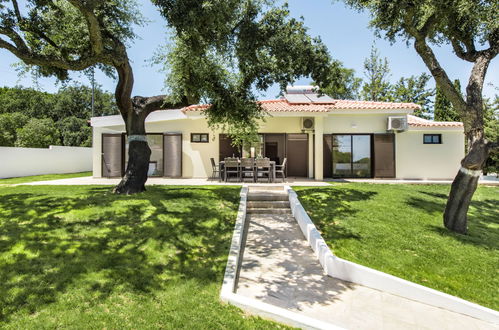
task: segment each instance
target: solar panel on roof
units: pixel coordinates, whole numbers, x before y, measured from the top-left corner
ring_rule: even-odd
[[[314,103],[334,103],[334,99],[326,95],[319,96],[318,94],[307,94],[306,96]]]
[[[303,94],[285,94],[285,98],[290,104],[297,103],[303,104],[303,103],[307,104],[311,103],[311,101],[308,97]]]

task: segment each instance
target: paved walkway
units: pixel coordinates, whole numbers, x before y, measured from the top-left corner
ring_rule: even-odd
[[[88,176],[90,177],[82,177],[44,181],[40,181],[18,184],[21,185],[116,185],[120,182],[121,178],[95,178]],[[177,179],[165,178],[148,178],[146,185],[185,185],[189,186],[208,185],[238,185],[240,186],[244,183],[238,182],[229,182],[227,183],[205,178],[181,178]],[[286,182],[269,183],[265,182],[257,183],[256,185],[265,186],[271,185],[276,186],[292,185],[295,186],[328,186],[328,183],[305,178],[287,178]],[[246,180],[246,184],[250,182]],[[251,185],[255,185],[255,183],[251,183]]]
[[[384,179],[344,179],[320,181],[315,181],[314,179],[300,178],[287,178],[285,183],[278,182],[270,185],[277,186],[291,185],[292,186],[328,186],[330,182],[361,182],[387,184],[450,184],[453,182],[446,180],[406,180]],[[64,179],[45,181],[40,181],[18,184],[21,185],[117,185],[121,180],[117,178],[94,178],[90,177],[83,177]],[[146,185],[190,185],[194,186],[199,185],[242,185],[242,183],[234,182],[226,183],[204,178],[182,178],[178,179],[162,178],[148,178]],[[479,181],[480,184],[491,185],[499,185],[499,180],[490,177]],[[257,185],[269,185],[268,183],[263,182]]]
[[[300,312],[308,316],[349,329],[499,329],[499,327],[477,319],[396,296],[362,286],[332,278],[324,274],[323,270],[305,239],[293,217],[289,215],[272,215],[250,214],[247,218],[249,225],[246,244],[239,279],[237,293],[247,297],[254,298],[276,306]]]

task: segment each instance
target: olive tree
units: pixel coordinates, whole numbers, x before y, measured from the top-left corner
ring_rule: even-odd
[[[245,122],[254,128],[256,118],[261,117],[261,110],[254,102],[253,90],[263,90],[275,82],[284,87],[299,76],[311,75],[316,82],[326,78],[329,59],[326,49],[320,41],[309,37],[302,22],[289,18],[286,7],[274,8],[269,0],[153,0],[167,22],[172,38],[171,51],[165,54],[171,72],[167,95],[145,96],[132,96],[134,81],[133,69],[126,49],[135,37],[133,27],[144,22],[134,0],[25,0],[0,0],[0,47],[9,51],[41,75],[67,79],[69,71],[82,71],[97,66],[103,71],[117,76],[115,95],[117,106],[124,120],[129,144],[129,161],[123,178],[115,189],[116,193],[135,193],[144,191],[151,151],[146,140],[145,118],[153,111],[160,109],[172,109],[197,103],[201,100],[209,102],[213,105],[205,112],[211,125],[243,126]]]
[[[368,9],[372,16],[371,25],[380,33],[393,42],[399,37],[414,45],[416,51],[422,59],[435,80],[438,87],[455,108],[464,124],[464,130],[468,148],[467,152],[461,163],[461,167],[452,184],[444,215],[444,224],[448,229],[461,233],[467,233],[467,212],[473,195],[476,189],[479,177],[491,149],[498,146],[484,137],[484,108],[482,92],[484,81],[489,65],[499,52],[499,21],[496,16],[499,11],[499,2],[495,0],[476,1],[472,0],[396,0],[392,1],[376,0],[345,0],[346,3],[359,10]],[[464,96],[458,90],[437,58],[431,46],[450,44],[457,58],[473,64]]]

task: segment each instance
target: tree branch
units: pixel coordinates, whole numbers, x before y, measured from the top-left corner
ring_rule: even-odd
[[[482,55],[478,56],[473,66],[468,83],[466,89],[467,99],[466,101],[468,105],[476,105],[477,108],[481,108],[483,104],[482,90],[485,77],[488,67],[491,61],[494,56],[491,56],[490,52],[482,53]]]
[[[18,21],[18,23],[21,23],[22,19],[23,20],[21,15],[20,12],[19,7],[17,1],[18,0],[12,0],[12,4],[14,8],[14,11]]]
[[[463,115],[466,110],[466,104],[463,98],[459,92],[452,83],[444,69],[441,66],[432,50],[427,44],[424,38],[417,37],[414,45],[417,52],[423,60],[445,96],[446,96],[460,114]]]
[[[426,42],[427,34],[430,28],[430,25],[433,21],[433,15],[427,20],[422,28],[418,30],[411,21],[413,13],[409,12],[404,18],[405,22],[404,25],[406,31],[415,39],[414,48],[423,60],[425,64],[441,89],[443,94],[446,96],[463,118],[466,110],[466,103],[460,93],[456,89],[443,68],[442,68],[433,51]]]
[[[97,17],[94,12],[95,7],[97,3],[90,1],[85,5],[81,1],[77,0],[67,0],[82,13],[85,18],[89,32],[90,44],[91,42],[93,52],[96,54],[101,54],[104,49],[103,40],[101,32],[101,26]]]
[[[147,97],[135,96],[133,99],[134,104],[139,104],[147,116],[149,114],[154,111],[162,109],[166,110],[169,109],[177,109],[191,105],[192,105],[185,96],[182,100],[176,102],[172,102],[170,96],[164,95],[156,95],[158,96]]]
[[[468,50],[464,50],[460,43],[460,41],[455,38],[450,38],[453,49],[457,56],[462,59],[471,62],[475,62],[478,56],[478,51],[477,53],[473,44],[473,46],[469,45],[466,46]]]

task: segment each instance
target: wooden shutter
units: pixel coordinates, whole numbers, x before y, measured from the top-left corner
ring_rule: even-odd
[[[326,178],[332,178],[332,135],[323,135],[323,177]]]
[[[308,177],[308,134],[287,134],[286,152],[287,158],[287,176],[304,177]]]
[[[165,133],[163,137],[164,169],[164,177],[182,177],[182,134],[178,133]]]
[[[123,155],[124,157],[123,148],[123,134],[102,134],[102,177],[118,177],[122,176],[124,172],[123,165]]]
[[[395,134],[374,134],[374,177],[379,178],[395,178]]]

